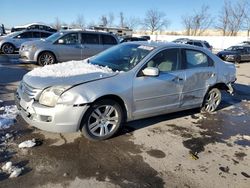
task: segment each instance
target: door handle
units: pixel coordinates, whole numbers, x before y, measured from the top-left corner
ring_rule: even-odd
[[[183,81],[184,79],[180,77],[176,76],[178,77],[173,78],[172,81],[175,82]]]
[[[211,73],[210,76],[210,77],[214,77],[216,74],[215,73]]]

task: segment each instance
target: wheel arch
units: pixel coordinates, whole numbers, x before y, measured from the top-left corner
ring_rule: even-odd
[[[57,57],[55,53],[50,50],[42,50],[38,52],[35,56],[35,61],[38,62],[38,59],[41,54],[45,52],[49,52],[50,53],[55,57],[55,61],[57,62]]]
[[[126,121],[128,116],[128,112],[126,104],[122,98],[116,95],[110,94],[109,95],[105,95],[98,98],[94,101],[93,100],[92,104],[98,101],[106,99],[113,100],[118,103],[121,107],[124,115],[124,121]]]
[[[0,44],[0,50],[2,50],[3,45],[8,44],[12,45],[16,51],[17,49],[17,48],[14,44],[10,42],[4,41],[4,42]]]

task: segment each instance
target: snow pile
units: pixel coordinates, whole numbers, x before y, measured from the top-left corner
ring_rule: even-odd
[[[35,139],[31,139],[33,140],[28,140],[23,142],[18,145],[19,148],[30,148],[35,146],[36,144]]]
[[[7,162],[2,168],[3,172],[10,174],[9,178],[13,178],[18,177],[21,173],[23,169],[22,168],[18,168],[18,167],[12,165],[12,162]]]
[[[0,130],[2,129],[6,129],[10,127],[12,125],[13,125],[19,112],[16,106],[15,105],[11,105],[9,106],[5,106],[0,108],[1,112],[2,110],[3,112],[4,113],[0,114]]]
[[[83,60],[85,61],[72,61],[56,64],[51,65],[47,65],[43,67],[38,67],[26,74],[26,76],[33,77],[68,77],[75,76],[92,73],[113,73],[112,69],[108,68],[109,67],[104,67],[87,63],[87,60]]]

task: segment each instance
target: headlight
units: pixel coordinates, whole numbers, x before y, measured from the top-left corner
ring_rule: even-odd
[[[24,51],[35,51],[37,49],[35,45],[25,45],[23,48]]]
[[[228,55],[225,57],[232,59],[234,59],[235,55]]]
[[[71,86],[54,86],[56,87],[51,87],[44,90],[41,95],[39,99],[39,103],[46,106],[54,107],[57,103],[58,100],[63,92],[69,88]]]

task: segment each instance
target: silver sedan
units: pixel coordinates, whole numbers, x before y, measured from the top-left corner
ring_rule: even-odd
[[[226,90],[232,93],[233,89],[231,85],[236,79],[236,72],[235,65],[221,60],[209,51],[198,47],[187,45],[167,43],[132,42],[134,43],[125,43],[111,48],[85,61],[76,61],[46,66],[32,71],[25,75],[17,91],[16,102],[21,112],[22,117],[31,125],[43,130],[55,132],[72,132],[80,130],[88,138],[92,140],[102,140],[112,137],[122,126],[125,122],[134,120],[178,111],[200,107],[202,111],[209,112],[215,111],[221,102],[221,90]]]

